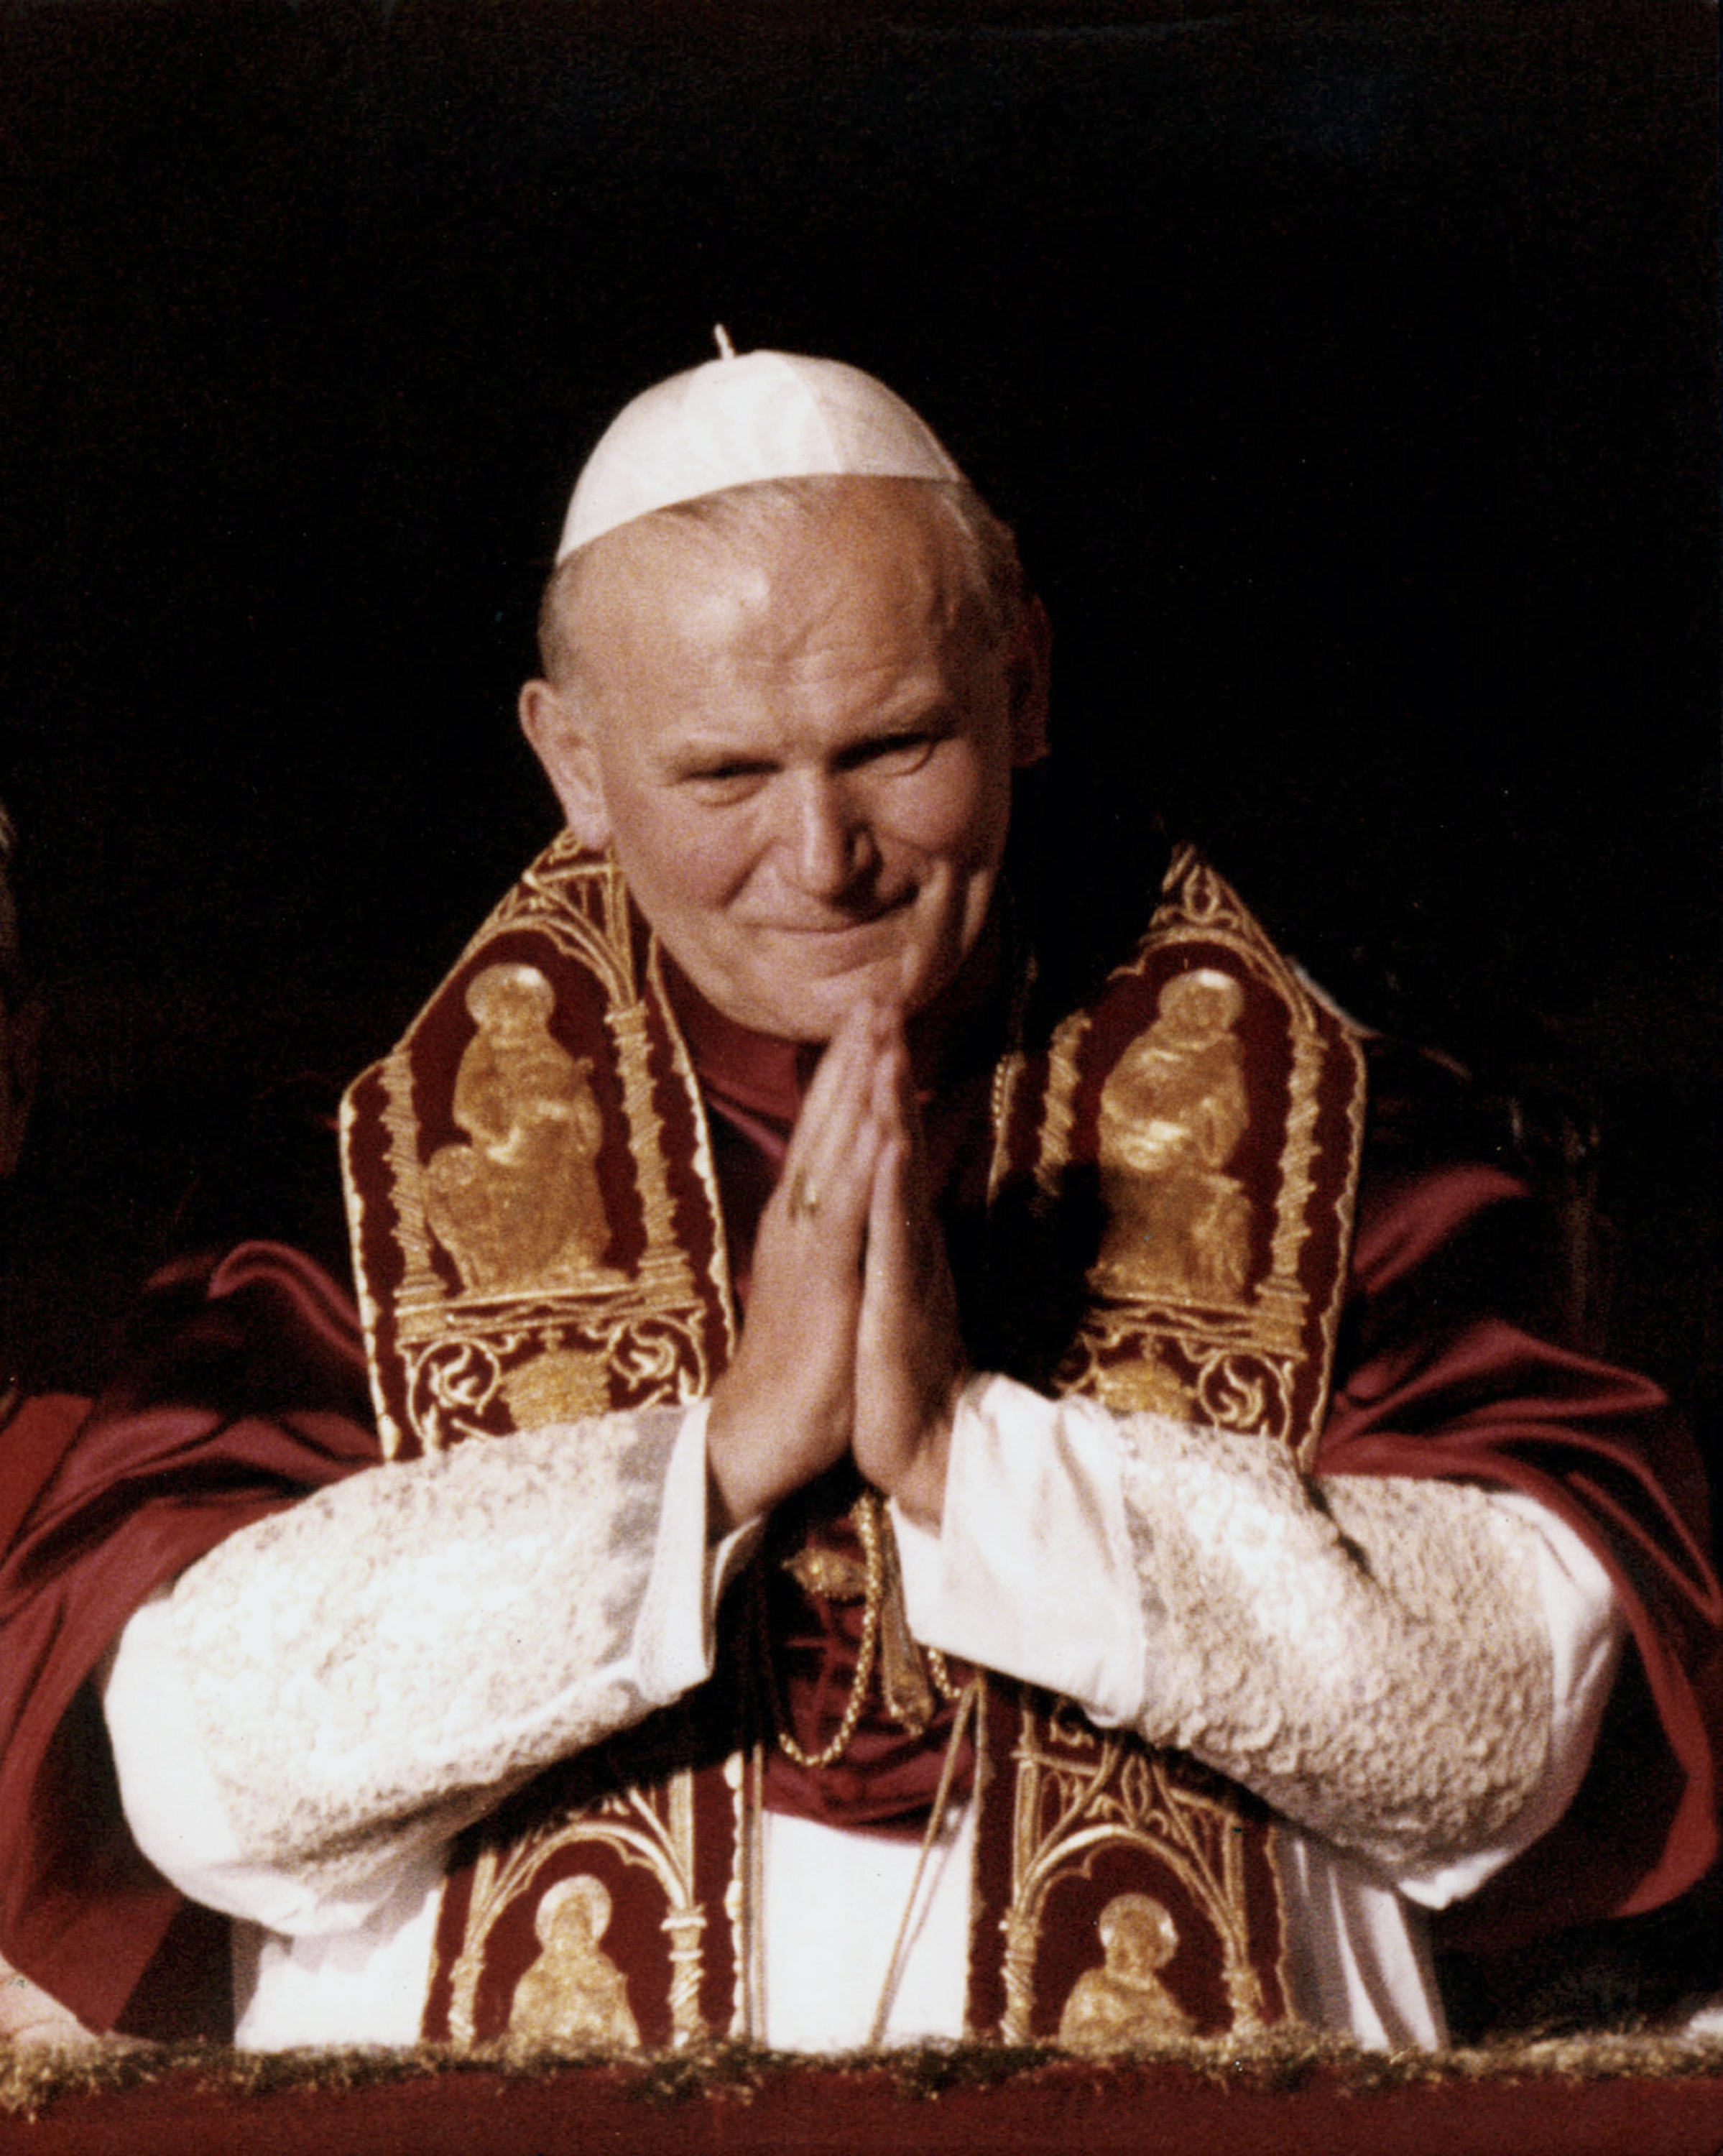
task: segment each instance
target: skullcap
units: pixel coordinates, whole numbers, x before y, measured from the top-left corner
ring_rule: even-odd
[[[557,551],[558,561],[593,538],[654,511],[750,482],[819,475],[853,475],[959,481],[963,475],[926,424],[901,399],[873,377],[844,362],[763,350],[734,356],[720,331],[721,357],[657,383],[628,404],[603,435],[577,480]]]

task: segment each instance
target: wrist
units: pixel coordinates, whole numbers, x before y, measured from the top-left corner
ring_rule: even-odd
[[[843,1455],[850,1438],[849,1407],[813,1386],[787,1399],[782,1378],[762,1379],[747,1358],[745,1351],[715,1386],[707,1421],[706,1444],[711,1532],[715,1538],[764,1515]]]
[[[707,1428],[706,1457],[708,1501],[707,1540],[712,1543],[769,1509],[771,1498],[764,1488],[752,1451],[739,1442],[720,1397],[715,1394]]]
[[[909,1518],[928,1532],[937,1535],[941,1528],[956,1399],[961,1383],[955,1383],[941,1414],[931,1424],[890,1495]]]

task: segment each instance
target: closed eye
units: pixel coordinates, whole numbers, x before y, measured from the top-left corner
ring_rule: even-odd
[[[874,769],[893,774],[913,773],[925,763],[942,736],[936,732],[926,728],[882,736],[855,744],[838,757],[838,768],[844,770]]]
[[[691,790],[699,799],[718,802],[741,798],[772,775],[777,767],[767,760],[734,758],[715,760],[685,767],[676,774],[678,783]]]

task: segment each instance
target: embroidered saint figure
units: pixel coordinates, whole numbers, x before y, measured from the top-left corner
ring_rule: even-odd
[[[536,1914],[535,1928],[541,1949],[516,1984],[508,2024],[510,2035],[574,2048],[604,2051],[640,2048],[638,2025],[628,2002],[625,1978],[599,1944],[610,1922],[612,1904],[608,1891],[596,1876],[583,1873],[557,1881],[544,1894]]]
[[[1176,1296],[1206,1301],[1242,1300],[1249,1270],[1251,1204],[1241,1182],[1223,1172],[1249,1124],[1241,1044],[1235,1028],[1244,1008],[1243,989],[1229,974],[1201,968],[1169,980],[1161,992],[1155,1021],[1118,1061],[1101,1093],[1099,1134],[1101,1189],[1109,1223],[1092,1278],[1104,1291],[1122,1296]]]
[[[1172,1960],[1178,1944],[1177,1932],[1165,1906],[1148,1895],[1126,1892],[1107,1902],[1097,1922],[1097,1933],[1105,1957],[1105,1966],[1084,1972],[1073,1986],[1061,2018],[1059,2042],[1073,2051],[1105,2053],[1188,2036],[1193,2032],[1188,2017],[1161,1981],[1157,1972]]]
[[[573,1058],[550,1034],[554,993],[545,975],[531,965],[499,963],[476,974],[466,989],[466,1006],[479,1029],[462,1054],[453,1095],[453,1114],[471,1142],[443,1145],[427,1163],[424,1196],[431,1227],[457,1261],[468,1293],[487,1295],[616,1281],[622,1277],[601,1264],[610,1233],[596,1167],[603,1128],[590,1082],[591,1058]]]

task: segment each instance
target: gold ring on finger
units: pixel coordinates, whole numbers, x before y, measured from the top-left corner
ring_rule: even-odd
[[[792,1218],[798,1219],[810,1218],[817,1214],[818,1208],[818,1194],[804,1176],[798,1173],[792,1184],[788,1207]]]

